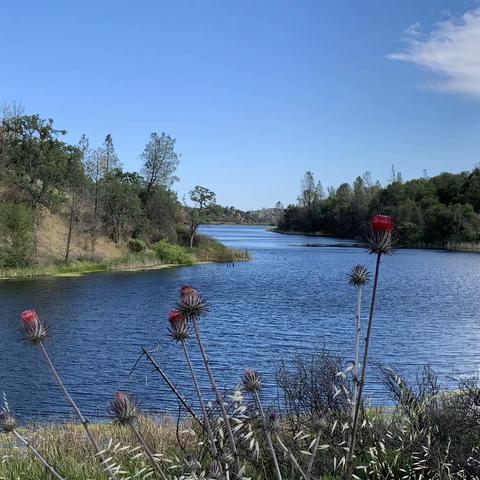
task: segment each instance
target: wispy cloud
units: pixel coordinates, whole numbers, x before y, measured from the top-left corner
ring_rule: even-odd
[[[480,8],[476,8],[467,12],[463,16],[456,18],[451,17],[447,20],[436,24],[432,31],[423,35],[419,24],[413,25],[407,29],[405,37],[406,47],[403,52],[389,54],[388,58],[412,63],[435,73],[441,77],[433,84],[437,88],[444,91],[466,94],[480,97]]]

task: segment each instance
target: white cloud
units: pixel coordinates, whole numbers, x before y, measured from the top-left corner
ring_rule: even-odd
[[[480,97],[480,7],[469,11],[459,18],[453,18],[436,24],[432,31],[425,35],[421,35],[419,23],[408,28],[405,37],[406,47],[403,52],[390,54],[388,58],[412,63],[435,73],[441,78],[435,83],[435,87],[441,90],[466,94]]]

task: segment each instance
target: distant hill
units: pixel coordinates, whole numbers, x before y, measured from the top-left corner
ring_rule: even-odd
[[[275,208],[264,208],[259,210],[245,211],[240,210],[233,207],[217,205],[212,205],[205,216],[208,223],[223,223],[246,224],[262,224],[275,225],[279,219],[279,215],[283,212],[283,209]]]

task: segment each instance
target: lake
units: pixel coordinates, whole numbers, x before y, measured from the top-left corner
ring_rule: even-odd
[[[46,347],[75,399],[88,416],[101,419],[114,392],[120,389],[136,393],[146,411],[175,412],[175,400],[145,360],[139,364],[133,380],[128,375],[143,346],[154,350],[159,362],[183,391],[193,398],[190,380],[184,368],[180,348],[171,342],[167,333],[167,314],[175,306],[180,285],[190,282],[209,298],[210,314],[200,322],[205,342],[220,387],[232,387],[239,383],[244,367],[254,367],[264,375],[266,386],[264,394],[273,403],[277,393],[274,384],[275,369],[281,359],[289,362],[298,354],[307,355],[324,346],[351,359],[355,298],[354,289],[348,285],[347,274],[352,266],[361,263],[373,271],[375,258],[359,248],[307,248],[306,243],[338,243],[342,240],[276,234],[257,226],[204,226],[201,231],[230,246],[249,250],[254,260],[232,266],[217,264],[137,272],[101,273],[69,278],[54,277],[0,282],[1,327],[0,346],[2,365],[0,372],[0,392],[5,392],[12,409],[23,419],[45,420],[70,417],[70,409],[63,400],[38,351],[24,343],[19,316],[22,310],[34,307],[50,327],[51,337]],[[447,383],[449,376],[476,372],[480,354],[480,255],[429,250],[401,250],[383,260],[370,359],[398,367],[412,379],[420,366],[430,363]],[[368,391],[375,403],[386,402],[382,386],[370,374]],[[206,394],[210,394],[206,378],[201,375]],[[191,350],[194,361],[201,365],[196,350]],[[370,291],[367,287],[364,309],[365,314]]]

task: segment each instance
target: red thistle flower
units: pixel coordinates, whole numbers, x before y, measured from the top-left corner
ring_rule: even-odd
[[[115,418],[115,422],[123,425],[128,424],[137,418],[139,414],[139,406],[136,398],[132,395],[120,391],[116,392],[114,400],[111,402],[109,410],[110,414]]]
[[[182,314],[179,310],[174,310],[170,312],[168,316],[169,322],[173,325],[184,321],[184,318]]]
[[[205,315],[207,311],[206,300],[204,297],[202,297],[196,289],[189,285],[184,285],[180,290],[180,301],[178,304],[178,311],[181,313],[182,317],[188,321],[193,320],[197,320],[201,317]]]
[[[47,335],[47,331],[44,325],[41,323],[35,310],[30,309],[25,311],[21,313],[21,317],[23,324],[26,337],[29,342],[35,345],[41,342],[45,339]]]
[[[384,232],[392,232],[394,228],[394,221],[392,217],[385,215],[376,215],[372,217],[371,222],[372,229],[375,233]]]
[[[187,285],[183,285],[180,290],[180,296],[182,297],[188,295],[193,295],[198,293],[196,289],[190,285],[186,284]]]

